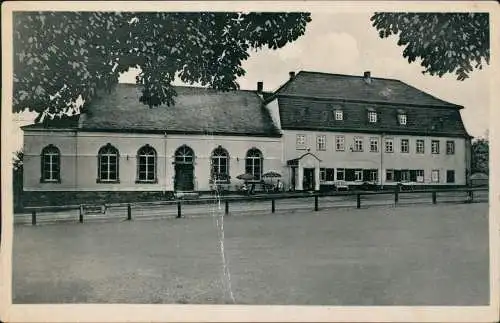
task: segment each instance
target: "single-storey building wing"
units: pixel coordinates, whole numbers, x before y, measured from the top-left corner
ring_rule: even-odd
[[[119,84],[93,101],[81,115],[57,121],[51,120],[24,127],[24,204],[50,204],[57,200],[77,202],[92,199],[111,201],[127,201],[165,197],[172,192],[197,192],[212,191],[216,184],[230,190],[237,190],[242,183],[236,176],[249,172],[258,183],[266,171],[280,172],[286,190],[316,190],[333,185],[337,181],[343,181],[352,186],[368,181],[385,187],[406,181],[421,185],[466,185],[470,167],[470,138],[465,129],[460,114],[461,107],[441,100],[397,80],[374,78],[367,72],[361,76],[341,75],[302,71],[297,74],[291,73],[288,81],[272,93],[263,93],[263,83],[259,82],[255,91],[242,90],[225,92],[195,87],[176,87],[175,105],[149,108],[138,101],[142,91],[134,84]]]
[[[188,192],[211,191],[216,183],[223,185],[225,189],[234,190],[242,183],[235,177],[246,172],[255,175],[256,181],[267,170],[281,171],[282,165],[281,135],[263,106],[261,96],[254,91],[241,91],[221,92],[209,89],[190,87],[176,87],[175,105],[150,108],[139,102],[140,90],[133,84],[119,84],[109,93],[91,103],[84,113],[69,120],[24,126],[24,190],[27,203],[38,204],[63,198],[68,201],[93,198],[109,200],[148,199],[154,196],[160,198],[168,192]]]

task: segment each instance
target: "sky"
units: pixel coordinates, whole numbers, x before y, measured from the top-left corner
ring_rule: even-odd
[[[442,77],[421,74],[423,69],[417,62],[409,64],[402,54],[404,48],[397,45],[397,37],[381,39],[370,21],[371,13],[340,13],[332,14],[312,13],[312,20],[307,26],[305,34],[295,41],[278,50],[265,49],[250,53],[250,58],[242,64],[247,74],[237,80],[241,88],[254,90],[258,81],[264,82],[264,91],[274,91],[289,78],[289,72],[302,70],[341,74],[362,75],[364,71],[370,71],[373,77],[398,79],[445,101],[464,106],[461,112],[466,129],[472,136],[479,137],[484,136],[489,126],[489,84],[493,69],[487,65],[481,70],[477,70],[471,73],[469,78],[464,81],[457,81],[455,75],[446,75]],[[131,70],[120,77],[121,83],[134,83],[137,70]],[[29,124],[34,116],[29,114],[14,116],[18,125]],[[22,131],[16,126],[14,139],[17,148],[22,146]],[[174,84],[181,85],[177,80]]]

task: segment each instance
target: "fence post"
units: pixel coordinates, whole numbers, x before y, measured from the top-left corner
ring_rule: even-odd
[[[399,187],[397,184],[395,187],[395,194],[394,198],[395,204],[397,204],[399,200]]]
[[[359,209],[361,205],[361,194],[359,193],[357,193],[357,208]]]
[[[129,222],[132,218],[132,213],[131,206],[130,202],[127,206],[127,220],[129,220]]]
[[[83,223],[83,214],[84,212],[83,205],[80,205],[79,212],[79,223]]]
[[[33,210],[32,213],[32,225],[36,225],[36,210]]]
[[[272,211],[271,209],[272,213],[275,213],[275,199],[270,200],[272,201]]]
[[[226,198],[225,203],[225,215],[228,215],[229,213],[229,202]]]
[[[436,191],[433,191],[432,194],[432,203],[435,204],[437,203],[437,195]]]
[[[315,203],[314,210],[317,211],[318,211],[319,207],[319,199],[318,195],[315,195]]]
[[[177,218],[181,218],[181,202],[179,201],[177,201]]]

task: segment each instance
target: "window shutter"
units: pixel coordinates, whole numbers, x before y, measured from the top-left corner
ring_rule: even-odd
[[[415,182],[417,181],[417,177],[416,170],[410,170],[410,180],[411,182]]]
[[[355,179],[355,170],[353,169],[346,169],[345,172],[345,180],[348,181],[354,181]]]
[[[394,181],[398,182],[401,181],[401,170],[394,170]]]
[[[363,172],[363,180],[365,181],[369,181],[370,179],[370,170],[364,169]]]

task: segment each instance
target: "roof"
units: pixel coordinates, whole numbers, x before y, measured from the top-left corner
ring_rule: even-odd
[[[314,157],[316,159],[321,162],[321,160],[315,155],[309,152],[308,152],[306,153],[305,153],[299,157],[293,159],[287,160],[287,166],[297,166],[299,161],[300,160],[306,156],[310,155]]]
[[[360,101],[379,103],[399,104],[423,106],[439,106],[446,107],[461,108],[460,106],[444,101],[411,86],[399,80],[383,78],[370,77],[371,82],[367,83],[362,76],[358,76],[338,74],[333,74],[305,71],[300,71],[297,75],[288,81],[274,93],[274,97],[279,96],[301,96],[319,98],[323,98]]]
[[[90,131],[143,132],[157,132],[194,134],[235,135],[269,136],[274,137],[280,135],[267,111],[262,105],[262,100],[256,92],[243,90],[224,92],[211,89],[196,87],[174,87],[177,93],[174,106],[161,106],[150,108],[138,101],[141,94],[140,88],[134,84],[117,84],[112,91],[95,99],[86,109],[86,114],[79,116],[78,129]],[[48,127],[59,127],[54,125]]]
[[[401,134],[470,137],[465,128],[460,113],[461,107],[441,100],[397,80],[373,78],[369,84],[360,76],[352,76],[301,71],[276,91],[270,100],[277,98],[282,130],[334,131],[376,133],[393,133]],[[376,124],[368,122],[368,110],[375,111],[378,115]],[[407,125],[399,125],[398,116],[401,112],[407,115]],[[336,121],[333,112],[340,108],[343,112],[343,120]]]
[[[398,107],[379,105],[370,105],[377,113],[377,123],[368,123],[368,109],[366,104],[354,103],[334,103],[327,101],[314,101],[309,99],[284,97],[278,99],[280,119],[282,129],[289,130],[334,131],[357,132],[377,133],[377,132],[424,135],[468,137],[460,115],[460,111],[455,109],[438,108]],[[407,125],[399,125],[398,114],[405,113],[407,117]],[[335,120],[334,111],[340,108],[343,112],[343,120]]]

